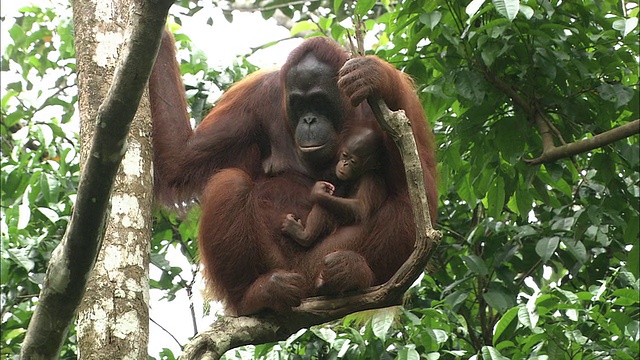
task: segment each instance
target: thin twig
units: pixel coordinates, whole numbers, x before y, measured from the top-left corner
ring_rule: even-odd
[[[151,318],[149,318],[150,321],[157,326],[163,331],[167,334],[182,348],[183,346],[177,338],[170,332],[168,330],[153,319]]]

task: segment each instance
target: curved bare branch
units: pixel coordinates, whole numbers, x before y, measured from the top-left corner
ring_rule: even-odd
[[[610,144],[614,142],[640,133],[640,118],[636,120],[594,136],[590,138],[570,143],[557,147],[546,148],[541,156],[533,159],[525,160],[528,164],[533,165],[553,162],[563,158],[567,158]]]

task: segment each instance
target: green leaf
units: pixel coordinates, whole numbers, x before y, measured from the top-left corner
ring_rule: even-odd
[[[419,18],[420,22],[426,25],[432,30],[438,25],[442,17],[442,13],[438,11],[433,11],[435,12],[426,13],[422,13]]]
[[[503,47],[498,44],[494,43],[489,43],[483,47],[481,51],[481,56],[485,64],[490,67],[495,61],[503,52]],[[525,145],[520,142],[512,141],[513,145],[521,146]],[[519,134],[517,133],[511,133],[512,136]]]
[[[330,17],[322,17],[318,19],[318,25],[320,28],[321,29],[326,31],[331,29],[331,27],[333,23],[334,18]]]
[[[487,193],[488,206],[487,213],[490,216],[494,218],[500,218],[504,207],[506,194],[505,193],[505,186],[503,178],[500,176],[496,176]]]
[[[460,95],[478,105],[482,103],[486,93],[485,88],[485,80],[479,73],[468,70],[462,70],[455,76],[455,85],[457,90]]]
[[[513,307],[504,313],[504,314],[496,324],[494,328],[494,332],[493,343],[495,345],[499,343],[502,339],[501,338],[502,334],[509,329],[513,329],[514,331],[517,324],[516,317],[519,312],[519,307]],[[507,336],[511,336],[511,333],[506,333]]]
[[[519,306],[518,313],[518,318],[520,323],[532,330],[535,328],[539,318],[536,308],[530,311],[526,305],[523,304]]]
[[[515,18],[518,13],[520,5],[519,0],[492,0],[494,6],[499,14],[511,21]]]
[[[366,15],[368,11],[372,9],[375,4],[377,0],[358,0],[356,3],[355,10],[355,14],[364,15]]]
[[[317,25],[310,21],[300,21],[302,22],[298,22],[291,28],[290,32],[291,36],[293,36],[299,33],[307,31],[314,31],[318,29]]]
[[[529,189],[521,189],[515,193],[516,204],[517,206],[518,212],[522,219],[527,219],[531,210],[533,206],[533,198],[530,193]]]
[[[520,161],[524,150],[526,141],[522,130],[527,124],[522,119],[515,117],[506,117],[506,116],[494,124],[492,129],[495,136],[495,146],[499,149],[501,157],[513,165]],[[483,59],[487,52],[483,48],[482,53]]]
[[[425,358],[427,360],[437,360],[441,358],[440,355],[440,353],[436,352],[432,352],[427,354],[426,353]]]
[[[27,248],[23,248],[15,249],[10,248],[6,250],[9,255],[9,257],[13,260],[18,264],[28,271],[30,271],[35,267],[35,263],[29,256],[29,251]]]
[[[634,95],[634,91],[630,88],[622,84],[616,84],[602,83],[597,89],[598,92],[601,98],[607,101],[614,102],[616,105],[616,109],[627,104],[632,100]]]
[[[553,255],[558,247],[560,238],[557,236],[552,237],[548,237],[540,239],[536,245],[535,249],[537,254],[541,257],[542,261],[546,264]]]
[[[298,330],[299,331],[287,338],[285,342],[286,346],[291,346],[291,345],[293,342],[301,337],[309,331],[308,329],[303,329],[305,328]]]
[[[9,100],[19,94],[20,93],[16,91],[8,88],[0,103],[1,108],[4,109],[7,107]],[[12,126],[14,124],[8,124],[8,126]]]
[[[412,325],[416,326],[421,324],[420,318],[410,311],[406,309],[403,307],[400,308],[400,309],[402,313],[409,321]]]
[[[603,298],[603,295],[607,289],[607,283],[606,281],[602,281],[599,285],[595,285],[590,287],[589,291],[593,294],[593,300],[598,300]]]
[[[506,357],[502,356],[502,355],[498,350],[493,347],[489,346],[483,346],[481,351],[483,360],[510,360]]]
[[[327,343],[332,344],[335,340],[337,336],[335,332],[331,329],[326,327],[316,328],[317,327],[314,327],[310,328],[311,332]]]
[[[550,163],[548,164],[543,164],[544,168],[547,172],[553,182],[555,182],[559,181],[562,177],[564,171],[563,167],[555,163]]]
[[[343,0],[334,0],[333,6],[333,10],[335,14],[337,14],[341,12],[341,8],[343,3]]]
[[[456,290],[458,291],[456,291],[449,295],[444,299],[445,303],[449,305],[454,311],[467,299],[469,295],[469,291]]]
[[[420,360],[420,356],[418,352],[415,349],[407,347],[404,347],[398,351],[398,355],[396,359],[401,360]]]
[[[395,318],[396,312],[391,308],[387,308],[376,311],[373,316],[371,322],[372,329],[375,336],[383,341],[386,341],[387,334]]]
[[[618,351],[616,354],[617,359],[615,360],[637,360],[637,358],[631,355],[627,354],[623,352]],[[561,351],[561,354],[565,353]]]
[[[520,4],[519,11],[524,15],[527,20],[530,20],[533,16],[535,13],[533,9],[529,6],[528,5]]]
[[[566,246],[569,251],[574,257],[577,260],[582,264],[586,263],[588,259],[587,251],[585,245],[581,241],[577,240],[567,239],[563,239],[562,241]]]
[[[432,338],[436,341],[437,344],[441,344],[445,343],[448,339],[448,333],[443,330],[439,329],[428,329],[429,330],[428,332]]]
[[[48,219],[54,224],[60,219],[60,218],[59,214],[55,211],[51,209],[43,207],[38,207],[38,210]]]
[[[588,341],[588,338],[584,336],[580,330],[572,330],[565,332],[565,334],[566,338],[578,344],[583,345]]]
[[[227,10],[223,10],[223,15],[227,21],[227,22],[232,23],[233,21],[233,17],[234,17],[232,12]]]
[[[42,172],[40,179],[40,191],[44,198],[48,203],[52,202],[51,194],[47,176],[43,173]]]
[[[469,176],[467,175],[460,180],[457,191],[458,196],[466,202],[471,208],[475,207],[477,203],[477,199],[473,191],[473,187],[471,186]]]
[[[351,340],[350,339],[346,339],[337,349],[339,349],[337,356],[339,358],[343,358],[346,353],[349,349],[351,344]],[[337,341],[335,345],[339,345]]]
[[[614,21],[613,26],[614,29],[619,31],[621,32],[623,37],[625,37],[631,32],[638,26],[638,18],[634,17],[626,19],[621,19]]]
[[[618,289],[614,291],[612,295],[619,298],[623,298],[626,299],[627,304],[619,304],[617,305],[627,306],[638,303],[640,300],[640,295],[637,291],[633,289],[626,288],[624,289]]]
[[[637,343],[640,339],[640,322],[636,320],[631,320],[625,329],[625,336],[629,336],[630,340]]]
[[[14,112],[7,114],[7,116],[2,120],[4,120],[7,127],[11,127],[20,122],[20,120],[23,120],[25,116],[23,111],[19,109]]]
[[[9,29],[9,33],[12,39],[16,45],[18,45],[22,43],[26,37],[24,30],[19,26],[18,25],[14,25]]]
[[[471,271],[475,274],[482,276],[486,276],[488,273],[488,269],[484,261],[479,257],[475,255],[469,255],[467,256],[463,256],[462,258],[464,262]]]
[[[465,9],[466,14],[471,18],[477,13],[482,6],[486,0],[472,0],[469,4]]]
[[[482,294],[486,302],[492,307],[502,313],[506,312],[514,303],[513,299],[508,295],[501,291],[497,290],[489,289],[486,293]]]
[[[3,335],[3,339],[11,340],[12,339],[20,337],[22,334],[26,333],[27,329],[25,328],[20,328],[18,329],[13,329],[9,331],[6,331],[5,335],[4,333]]]
[[[170,268],[170,264],[168,260],[166,260],[165,255],[165,254],[158,253],[153,251],[150,255],[150,263],[162,270],[166,270]],[[169,230],[169,235],[171,235],[171,233]]]

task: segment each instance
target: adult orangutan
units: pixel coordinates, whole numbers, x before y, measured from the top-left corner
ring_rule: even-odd
[[[341,227],[309,248],[303,247],[282,233],[280,227],[287,213],[293,213],[306,218],[310,210],[309,191],[318,180],[330,180],[338,144],[338,134],[350,127],[365,126],[381,131],[365,99],[371,96],[384,99],[392,110],[403,109],[409,117],[419,150],[432,219],[435,219],[437,205],[433,141],[421,105],[407,76],[379,58],[371,56],[349,59],[349,54],[334,42],[325,38],[308,39],[294,50],[281,70],[254,74],[241,81],[224,94],[215,107],[195,130],[191,128],[173,40],[170,34],[165,34],[149,82],[153,124],[155,190],[162,202],[172,204],[198,197],[202,211],[199,228],[199,249],[208,288],[216,298],[224,301],[229,312],[239,315],[253,314],[265,310],[286,311],[299,305],[302,298],[318,294],[336,294],[385,282],[405,261],[413,249],[415,229],[403,166],[398,150],[390,138],[383,134],[384,159],[381,167],[388,196],[369,222]]]

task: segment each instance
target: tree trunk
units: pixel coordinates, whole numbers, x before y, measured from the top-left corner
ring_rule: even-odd
[[[107,219],[104,241],[79,310],[77,330],[79,355],[84,359],[147,359],[149,316],[148,248],[151,236],[153,185],[151,165],[151,123],[149,103],[145,94],[130,129],[126,153],[117,174],[111,199],[111,212]],[[73,4],[79,96],[79,107],[81,118],[81,157],[83,165],[89,154],[90,146],[94,131],[97,111],[108,91],[128,33],[129,15],[143,2],[134,0],[116,0],[98,1],[76,0]]]

